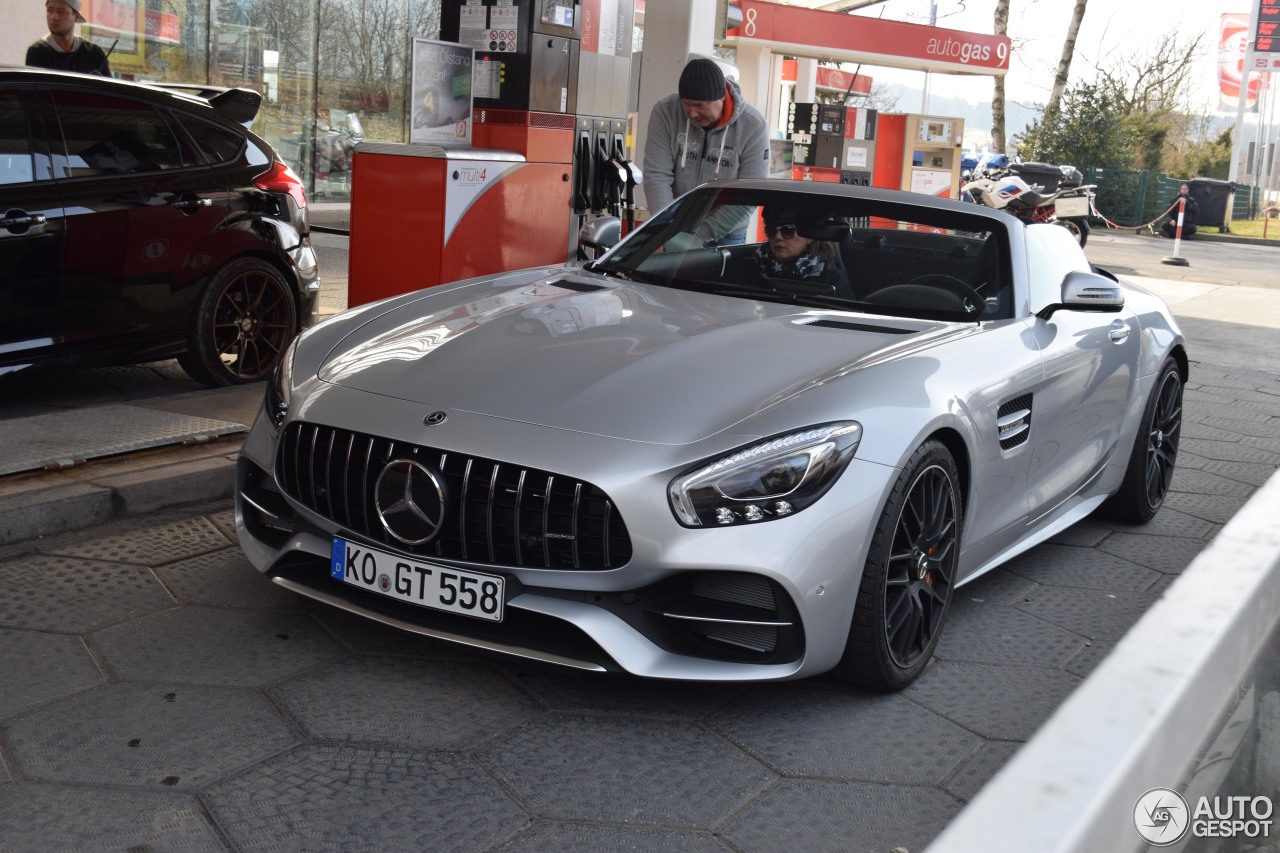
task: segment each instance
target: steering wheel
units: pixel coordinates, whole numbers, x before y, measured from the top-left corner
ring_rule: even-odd
[[[908,284],[922,285],[942,289],[957,296],[962,300],[965,312],[971,314],[980,313],[986,306],[986,300],[976,289],[960,278],[945,274],[933,273],[918,276],[910,280]]]

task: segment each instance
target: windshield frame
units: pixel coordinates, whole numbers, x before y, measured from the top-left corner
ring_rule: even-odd
[[[920,319],[969,322],[1008,319],[1013,316],[1013,277],[1008,226],[999,219],[925,196],[877,191],[859,194],[846,187],[828,194],[780,182],[725,182],[699,187],[667,206],[589,267],[590,272],[645,284],[773,303]],[[828,263],[843,270],[845,282],[832,270],[823,278],[752,276],[751,269],[770,266],[762,224],[766,210],[785,210],[800,222],[799,235],[826,242]],[[857,280],[868,275],[875,280],[870,284]]]

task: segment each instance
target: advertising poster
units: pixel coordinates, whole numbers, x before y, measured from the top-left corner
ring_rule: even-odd
[[[425,143],[441,145],[470,145],[473,101],[472,84],[473,48],[462,44],[414,38],[412,63],[410,143]]]
[[[140,0],[82,0],[82,13],[88,22],[81,27],[83,36],[109,52],[109,62],[113,69],[120,67],[145,67],[145,4]]]
[[[1249,34],[1249,16],[1245,14],[1223,14],[1221,18],[1218,54],[1218,75],[1220,95],[1219,111],[1234,111],[1238,110],[1245,57]],[[1245,107],[1247,111],[1256,111],[1261,76],[1254,74],[1249,81]]]

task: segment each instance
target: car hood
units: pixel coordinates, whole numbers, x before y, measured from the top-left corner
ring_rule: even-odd
[[[370,319],[347,334],[317,372],[324,382],[421,404],[425,409],[462,411],[538,425],[649,443],[682,444],[706,438],[790,397],[863,366],[914,350],[955,329],[954,325],[810,309],[604,279],[575,271],[548,277],[544,271],[537,277],[514,275],[433,292]]]

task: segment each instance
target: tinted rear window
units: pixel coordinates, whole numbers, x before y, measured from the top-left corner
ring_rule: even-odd
[[[55,90],[52,94],[58,111],[68,156],[67,177],[140,173],[186,166],[177,140],[169,127],[150,104],[99,93]]]
[[[209,163],[214,164],[232,161],[239,156],[244,145],[244,137],[235,131],[195,117],[178,113],[178,120],[196,142],[197,146]]]
[[[22,183],[32,181],[34,177],[31,143],[28,129],[28,125],[21,101],[17,93],[0,91],[0,184]]]

